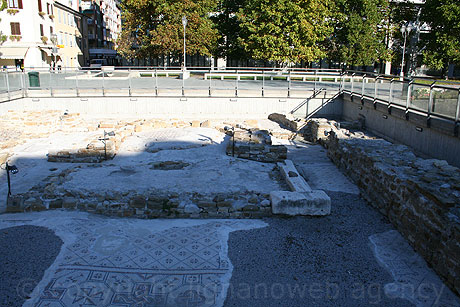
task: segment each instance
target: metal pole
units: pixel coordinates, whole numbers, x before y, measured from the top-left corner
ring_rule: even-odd
[[[21,86],[22,96],[24,99],[25,95],[25,86],[23,77],[23,73],[21,71],[20,76]]]
[[[52,84],[53,85],[52,79],[52,75],[50,72],[49,77],[49,82],[50,96],[53,97],[53,88]]]
[[[457,109],[455,119],[455,120],[458,125],[460,118],[460,88],[459,90],[457,104]]]
[[[210,68],[209,73],[209,96],[211,96],[212,78],[211,72],[212,73],[211,69]]]
[[[317,80],[316,82],[317,76],[317,71],[315,68],[314,73],[314,92],[316,92],[316,84]]]
[[[157,97],[158,95],[158,79],[157,70],[156,68],[154,72],[155,74],[155,93]]]
[[[105,84],[104,80],[105,81],[104,73],[102,70],[102,95],[105,96]]]
[[[393,99],[393,92],[394,82],[394,78],[392,78],[390,82],[390,90],[389,99],[388,103],[389,101],[389,107],[392,103]]]
[[[131,81],[132,83],[131,77],[131,73],[130,75],[131,68],[129,68],[128,71],[129,72],[128,75],[128,93],[131,98],[131,90],[132,86]]]
[[[351,78],[351,94],[353,97],[354,89],[354,79],[355,73],[352,73]]]
[[[365,90],[365,82],[366,74],[364,74],[362,80],[362,87],[361,98],[365,97],[364,96]]]
[[[428,107],[428,111],[427,109],[428,116],[430,115],[433,110],[433,97],[434,99],[433,95],[434,94],[433,91],[434,84],[437,82],[433,82],[430,86],[429,102]]]
[[[408,111],[410,103],[411,97],[411,91],[412,81],[414,80],[411,80],[408,85],[407,93],[406,106],[406,112]]]
[[[291,79],[291,70],[289,70],[289,74],[288,79],[289,77],[288,86],[288,90],[287,97],[290,97]]]
[[[79,97],[79,93],[78,82],[78,70],[76,69],[75,73],[76,89],[76,93],[77,97]]]
[[[264,79],[265,81],[264,71],[262,71],[262,97],[264,97]]]
[[[238,70],[236,70],[236,83],[235,92],[235,96],[238,97],[238,75],[239,77],[238,72]]]
[[[6,164],[7,178],[8,186],[8,190],[7,199],[10,195],[11,197],[11,186],[10,181],[9,166],[7,161]]]
[[[186,29],[186,25],[184,22],[183,25],[184,31],[183,36],[183,50],[184,48],[183,57],[184,57],[183,62],[184,72],[186,69],[186,37],[185,33]]]
[[[374,97],[374,102],[377,98],[378,84],[379,78],[380,76],[378,75],[375,80]]]
[[[401,68],[400,77],[403,78],[404,76],[404,63],[405,55],[406,43],[407,33],[408,32],[404,31],[404,37],[403,52],[402,57]]]
[[[7,94],[8,100],[12,99],[11,98],[10,91],[9,80],[8,71],[6,71],[6,78]]]

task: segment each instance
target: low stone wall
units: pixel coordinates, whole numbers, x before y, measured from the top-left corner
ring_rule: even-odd
[[[205,194],[194,192],[185,192],[177,193],[152,189],[141,192],[133,190],[125,191],[103,191],[97,192],[89,190],[79,190],[65,189],[63,183],[69,180],[69,176],[76,169],[69,169],[49,176],[26,193],[15,195],[9,199],[7,206],[7,212],[25,212],[58,209],[79,210],[111,216],[145,218],[143,219],[156,218],[260,218],[272,215],[271,208],[270,195],[254,191],[243,191],[223,193]],[[86,167],[102,167],[96,164]],[[166,167],[159,163],[158,167]]]
[[[334,163],[346,173],[360,188],[363,196],[373,206],[389,218],[391,222],[397,229],[447,283],[456,292],[460,294],[460,170],[450,165],[445,161],[419,158],[406,146],[393,144],[384,140],[368,138],[362,136],[356,137],[345,130],[340,130],[332,125],[324,144],[328,149],[328,155]]]
[[[287,148],[283,145],[272,145],[271,138],[268,131],[264,130],[250,129],[246,130],[242,130],[229,131],[228,135],[235,139],[231,139],[226,148],[227,155],[261,162],[270,163],[284,161],[287,157]],[[231,134],[234,133],[234,136]]]

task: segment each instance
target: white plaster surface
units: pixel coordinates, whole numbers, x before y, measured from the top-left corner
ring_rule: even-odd
[[[0,229],[22,225],[32,225],[48,227],[60,237],[64,243],[58,256],[23,306],[147,306],[223,306],[233,267],[229,260],[227,243],[229,233],[236,230],[246,230],[268,226],[264,222],[256,220],[145,220],[108,218],[81,212],[48,211],[39,213],[5,214],[0,216]]]
[[[384,286],[385,294],[389,297],[399,297],[408,300],[418,307],[433,306],[460,306],[460,301],[444,284],[440,279],[427,265],[421,256],[414,251],[403,237],[395,229],[387,232],[370,236],[369,239],[375,255],[380,264],[391,273],[394,279],[394,283],[389,283]]]

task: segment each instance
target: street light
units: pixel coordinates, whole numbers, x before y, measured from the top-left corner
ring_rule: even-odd
[[[187,23],[188,22],[186,17],[185,14],[182,18],[182,22],[184,30],[183,33],[183,50],[184,48],[183,55],[184,58],[183,63],[183,69],[185,72],[186,68],[186,38],[185,34]]]
[[[405,57],[406,41],[408,35],[411,31],[413,28],[412,23],[408,23],[407,25],[403,24],[400,30],[404,38],[403,50],[401,66],[400,77],[403,78],[404,74],[404,61]]]
[[[11,197],[11,190],[10,175],[10,171],[12,174],[16,174],[20,171],[19,170],[15,165],[9,165],[7,161],[6,164],[6,168],[7,174],[8,190],[7,199],[10,195]]]

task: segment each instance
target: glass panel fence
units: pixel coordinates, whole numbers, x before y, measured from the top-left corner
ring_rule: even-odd
[[[365,78],[364,79],[364,84],[363,95],[366,96],[374,98],[375,92],[375,78],[371,77],[367,77]]]
[[[384,101],[389,102],[390,100],[390,96],[391,80],[389,79],[379,78],[377,81],[376,85],[377,87],[377,94],[375,98]]]
[[[429,101],[430,93],[430,87],[425,85],[413,84],[411,90],[411,94],[409,107],[416,110],[423,111],[427,112],[428,110]]]
[[[458,89],[453,89],[433,87],[433,100],[432,111],[433,113],[442,115],[450,118],[455,119],[456,114],[457,110],[458,98],[459,93]]]
[[[406,105],[408,83],[404,83],[400,81],[395,80],[393,83],[392,96],[392,104],[394,104],[405,107]]]

